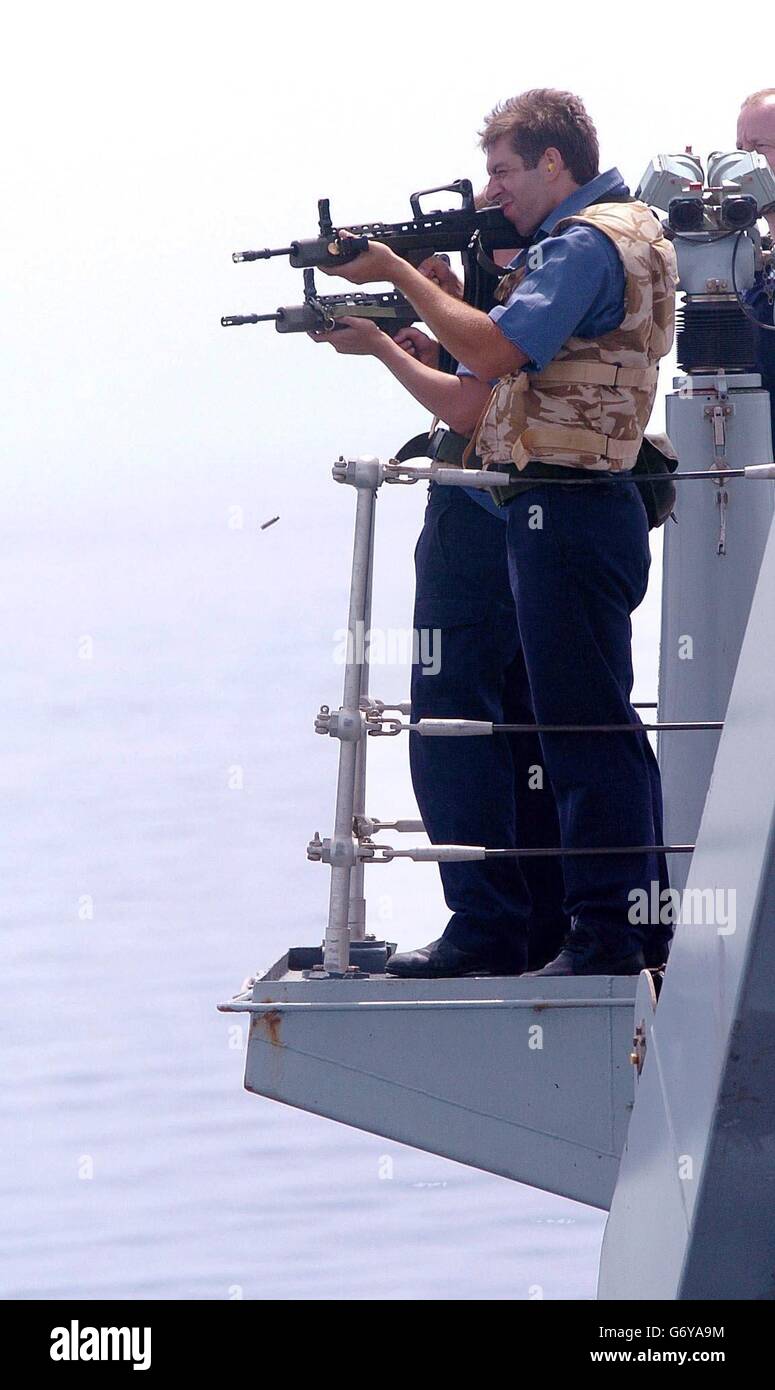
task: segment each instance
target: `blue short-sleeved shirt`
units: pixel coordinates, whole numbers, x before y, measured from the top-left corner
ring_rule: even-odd
[[[614,167],[576,190],[547,216],[536,231],[530,247],[521,250],[510,265],[516,270],[527,263],[527,273],[505,304],[496,306],[489,315],[502,333],[528,356],[527,371],[542,371],[572,335],[594,339],[618,328],[625,315],[625,273],[619,254],[607,234],[593,227],[575,223],[556,235],[550,235],[558,222],[594,203],[629,195],[620,173]],[[469,495],[505,520],[506,512],[496,506],[489,494],[467,489]],[[458,368],[459,375],[474,375],[462,364]]]

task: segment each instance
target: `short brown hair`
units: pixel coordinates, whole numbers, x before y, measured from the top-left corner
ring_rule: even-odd
[[[599,173],[599,148],[596,130],[580,98],[568,92],[551,89],[533,89],[498,104],[485,119],[484,130],[480,132],[481,146],[486,150],[501,137],[508,137],[515,152],[519,154],[528,168],[535,168],[546,149],[552,147],[558,150],[577,184],[587,183]]]

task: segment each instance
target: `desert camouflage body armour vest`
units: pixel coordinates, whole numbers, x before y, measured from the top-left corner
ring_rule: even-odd
[[[522,371],[503,377],[494,388],[478,429],[476,447],[483,464],[512,461],[521,469],[531,459],[591,470],[626,471],[633,467],[654,402],[659,359],[669,352],[673,339],[677,274],[675,254],[653,212],[641,201],[594,204],[579,214],[561,220],[554,230],[558,232],[574,222],[596,227],[613,241],[625,271],[625,315],[619,328],[596,339],[570,337],[546,369],[536,374]],[[497,296],[504,303],[528,271],[525,266],[502,279]]]

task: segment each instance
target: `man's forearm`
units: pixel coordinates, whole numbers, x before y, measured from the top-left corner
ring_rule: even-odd
[[[445,348],[480,379],[491,380],[519,370],[528,359],[521,350],[509,342],[486,314],[447,294],[403,260],[399,261],[394,270],[394,285],[403,293]]]
[[[458,433],[470,434],[478,421],[489,393],[489,387],[474,378],[457,376],[426,366],[415,359],[385,335],[385,341],[375,355],[418,402]]]

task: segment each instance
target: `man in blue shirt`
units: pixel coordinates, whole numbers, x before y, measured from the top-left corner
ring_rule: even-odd
[[[616,330],[625,318],[625,273],[620,255],[606,235],[593,226],[575,224],[552,236],[558,221],[595,203],[622,200],[628,195],[617,170],[598,175],[596,134],[580,101],[566,92],[536,91],[514,100],[522,112],[524,129],[487,143],[490,198],[533,244],[514,263],[522,281],[504,305],[488,316],[451,299],[378,243],[336,272],[356,284],[390,280],[406,295],[447,350],[466,366],[455,379],[443,380],[359,320],[328,338],[338,350],[374,354],[424,404],[462,433],[472,433],[490,383],[543,369],[569,340],[595,342]],[[565,724],[638,722],[628,698],[631,689],[630,614],[645,594],[649,562],[646,514],[635,484],[620,480],[559,488],[545,486],[546,470],[526,468],[518,485],[549,514],[550,524],[525,541],[530,524],[516,497],[508,509],[509,568],[518,617],[518,633],[538,722]],[[644,734],[560,735],[541,736],[544,763],[558,801],[565,858],[566,910],[574,922],[566,947],[546,969],[551,974],[636,973],[654,936],[639,929],[629,909],[633,890],[664,883],[663,868],[653,851],[598,858],[577,853],[583,848],[649,846],[661,843],[661,796],[656,761]],[[405,975],[472,973],[520,938],[530,900],[525,892],[521,915],[491,937],[453,919],[440,941],[390,961],[389,970]],[[564,469],[564,478],[574,480],[582,470]]]
[[[623,319],[625,280],[622,262],[612,242],[594,228],[578,224],[567,227],[560,236],[550,236],[557,222],[597,202],[629,198],[629,190],[615,167],[595,177],[571,193],[545,216],[532,237],[532,246],[519,252],[512,263],[514,269],[527,264],[527,274],[505,305],[496,306],[489,315],[509,341],[517,342],[529,358],[524,370],[541,371],[572,334],[591,339],[617,328]]]
[[[737,147],[743,150],[760,152],[775,172],[775,87],[757,92],[745,99],[738,118]],[[767,293],[766,283],[763,278],[746,297],[747,303],[761,323],[766,326],[758,332],[758,366],[764,386],[770,393],[773,434],[775,442],[775,334],[772,296]],[[775,209],[771,209],[767,216],[770,235],[775,241]]]

